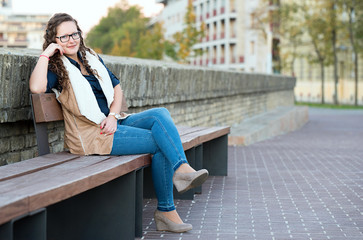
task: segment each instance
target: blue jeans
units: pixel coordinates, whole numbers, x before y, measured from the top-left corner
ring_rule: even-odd
[[[175,171],[181,164],[188,163],[183,149],[179,134],[171,117],[169,111],[165,108],[155,108],[134,114],[125,119],[118,122],[117,130],[114,135],[113,145],[111,155],[124,155],[149,153],[153,154],[152,161],[152,175],[154,187],[158,201],[158,210],[163,211],[170,211],[175,210],[173,195],[173,185],[172,178]]]

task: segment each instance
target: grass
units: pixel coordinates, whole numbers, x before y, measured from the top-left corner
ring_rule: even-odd
[[[295,105],[300,106],[306,106],[320,108],[340,109],[348,109],[363,110],[363,106],[346,105],[342,105],[326,104],[317,103],[299,102],[295,102]]]

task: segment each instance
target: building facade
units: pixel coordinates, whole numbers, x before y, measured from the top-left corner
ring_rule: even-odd
[[[1,0],[0,7],[0,47],[12,47],[27,48],[42,49],[44,29],[46,24],[50,17],[50,15],[36,15],[14,14],[12,12],[12,5],[11,0]]]
[[[203,55],[190,59],[190,63],[194,65],[251,72],[270,73],[274,72],[273,52],[279,52],[273,49],[279,47],[276,43],[278,39],[274,34],[272,25],[268,24],[262,30],[256,27],[256,9],[261,8],[263,0],[246,0],[242,1],[234,0],[193,0],[194,12],[196,16],[196,22],[199,27],[203,21],[206,27],[205,37],[199,43],[195,45],[195,48],[203,50]],[[166,30],[165,35],[166,39],[170,39],[173,34],[183,29],[183,23],[187,8],[188,0],[160,0],[156,1],[165,5],[164,9],[159,17],[159,21],[162,21]],[[265,15],[268,11],[273,10],[275,3],[273,1],[266,7],[272,9],[265,9]]]

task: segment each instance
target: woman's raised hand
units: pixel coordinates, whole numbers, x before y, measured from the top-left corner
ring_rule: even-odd
[[[51,43],[43,52],[40,56],[38,61],[30,77],[29,84],[30,89],[32,93],[42,93],[46,91],[47,83],[47,74],[48,70],[49,58],[53,56],[58,50],[62,56],[64,52],[64,49],[59,45],[55,43]]]
[[[59,44],[55,43],[51,43],[43,52],[42,55],[47,55],[45,56],[52,57],[58,50],[62,56],[64,51],[64,50]]]

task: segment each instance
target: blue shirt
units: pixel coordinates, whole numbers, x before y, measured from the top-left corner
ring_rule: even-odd
[[[107,117],[109,113],[108,103],[107,105],[107,100],[103,92],[98,80],[94,75],[90,74],[91,75],[83,75],[87,80],[91,86],[91,87],[96,98],[100,109]],[[61,88],[58,81],[58,76],[53,72],[49,70],[48,69],[47,78],[47,88],[46,92],[50,93],[52,88],[61,89]],[[106,68],[109,74],[113,87],[114,87],[120,83],[120,82],[117,78],[105,65],[102,59],[100,58],[99,58],[102,63]],[[67,57],[74,66],[76,66],[81,72],[80,66],[76,61],[68,57]],[[78,54],[80,59],[81,59],[80,54],[79,52]]]

